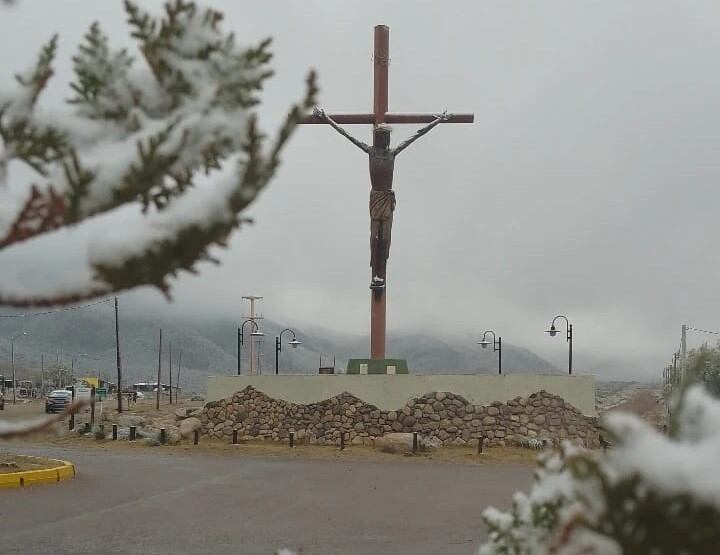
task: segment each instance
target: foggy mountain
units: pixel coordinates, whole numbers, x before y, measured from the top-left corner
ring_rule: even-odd
[[[172,344],[173,378],[176,382],[178,360],[181,356],[181,385],[186,391],[204,392],[207,375],[235,375],[237,371],[237,321],[227,317],[191,316],[173,313],[172,309],[147,311],[140,306],[120,304],[120,342],[124,384],[139,381],[154,381],[157,373],[159,328],[163,328],[163,356],[162,381],[167,383],[168,349]],[[17,379],[39,374],[43,352],[46,366],[74,367],[75,375],[100,375],[114,382],[116,373],[113,303],[109,302],[78,310],[69,310],[41,316],[0,318],[0,373],[10,374],[10,338],[25,330],[27,334],[14,341]],[[426,333],[391,333],[388,342],[388,356],[408,359],[411,372],[462,373],[496,373],[498,356],[491,348],[481,349],[473,339],[451,339],[434,337]],[[293,337],[285,333],[279,361],[280,373],[317,373],[321,355],[324,365],[331,365],[334,357],[337,371],[345,368],[348,358],[368,356],[369,344],[367,337],[352,336],[314,326],[295,328],[302,345],[294,349],[286,343]],[[503,343],[503,372],[560,373],[557,367],[526,349]],[[267,319],[259,320],[264,337],[258,339],[261,371],[265,374],[275,372],[275,337],[285,326]],[[242,358],[242,373],[249,371],[249,325],[246,325]],[[3,314],[13,314],[4,309]]]

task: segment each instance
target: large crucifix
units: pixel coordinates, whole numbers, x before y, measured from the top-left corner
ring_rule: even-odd
[[[328,114],[316,108],[313,115],[304,117],[300,122],[307,124],[328,124],[368,155],[371,184],[370,200],[371,238],[370,242],[371,252],[370,262],[372,273],[370,285],[371,293],[371,359],[385,359],[386,333],[386,265],[389,254],[395,197],[392,187],[395,157],[419,138],[441,123],[473,123],[474,114],[456,114],[388,113],[389,28],[384,25],[376,25],[374,31],[374,108],[372,114]],[[387,124],[428,124],[394,148],[390,147],[390,129]],[[355,138],[342,128],[339,124],[373,124],[373,145],[368,145]]]

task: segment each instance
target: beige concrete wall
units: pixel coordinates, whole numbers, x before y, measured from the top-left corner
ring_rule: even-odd
[[[542,390],[558,395],[587,415],[595,415],[595,384],[593,376],[571,376],[531,374],[511,375],[500,376],[480,375],[325,375],[209,376],[207,388],[207,401],[213,401],[228,397],[250,385],[272,397],[299,404],[306,404],[321,401],[346,391],[383,410],[399,409],[411,399],[432,392],[443,391],[462,395],[472,404],[487,405],[494,401],[506,401],[519,396],[526,396]]]

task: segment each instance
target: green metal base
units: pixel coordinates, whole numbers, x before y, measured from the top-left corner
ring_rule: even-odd
[[[361,374],[376,375],[399,374],[409,374],[407,359],[349,359],[346,372],[348,374]]]

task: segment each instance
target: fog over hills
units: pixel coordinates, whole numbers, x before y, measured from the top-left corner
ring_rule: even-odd
[[[233,375],[237,373],[237,320],[224,316],[193,316],[175,311],[171,308],[146,310],[140,303],[120,304],[120,340],[124,383],[155,379],[157,371],[159,329],[163,328],[163,382],[167,381],[168,349],[172,344],[174,379],[177,374],[177,362],[182,355],[181,384],[185,390],[203,392],[207,375]],[[40,372],[41,353],[45,353],[46,364],[53,368],[58,364],[69,368],[74,364],[76,375],[100,374],[113,381],[116,374],[113,303],[107,302],[87,308],[26,317],[0,318],[0,371],[9,374],[10,360],[10,337],[26,330],[27,335],[18,338],[15,343],[17,379]],[[497,353],[478,347],[476,338],[440,338],[427,333],[389,333],[388,350],[389,356],[407,359],[412,372],[463,373],[495,373],[497,369]],[[279,361],[280,373],[317,373],[322,354],[324,364],[335,359],[338,372],[343,370],[349,357],[366,357],[369,349],[369,339],[311,325],[293,327],[302,345],[293,350],[287,343],[292,335],[286,333]],[[505,373],[516,372],[560,373],[557,367],[526,349],[503,342],[503,369]],[[265,336],[259,339],[261,373],[275,373],[275,337],[286,325],[264,318],[259,323]],[[242,362],[243,374],[249,370],[249,326],[246,326]],[[8,309],[3,314],[13,314]]]

